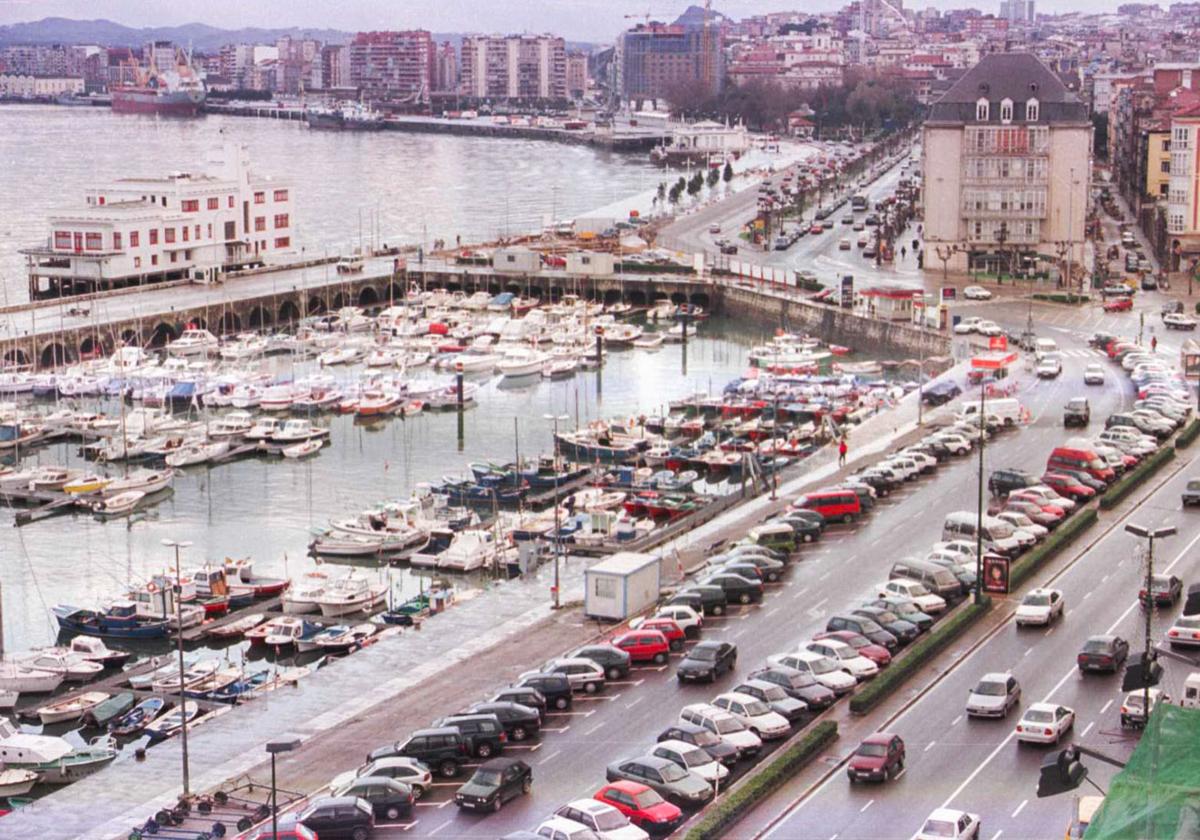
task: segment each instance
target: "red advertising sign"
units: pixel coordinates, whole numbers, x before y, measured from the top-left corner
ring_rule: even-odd
[[[988,554],[983,557],[984,588],[987,592],[1006,595],[1009,591],[1009,579],[1010,563],[1008,558],[993,554]]]
[[[1002,335],[992,336],[989,339],[989,350],[1004,351],[1008,350],[1008,340],[1006,336]]]

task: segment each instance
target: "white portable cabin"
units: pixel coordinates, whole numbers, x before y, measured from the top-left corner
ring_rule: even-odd
[[[1200,708],[1200,672],[1193,672],[1185,679],[1183,695],[1180,699],[1180,705],[1186,708]]]
[[[615,258],[613,254],[606,252],[581,251],[566,253],[566,270],[568,274],[591,275],[607,275],[615,272]]]
[[[585,571],[585,615],[592,618],[621,621],[643,610],[656,602],[660,594],[660,559],[654,555],[631,552],[620,552],[612,555]]]
[[[497,273],[529,274],[538,272],[541,267],[541,259],[539,253],[526,248],[502,248],[495,251],[493,257],[493,268]]]

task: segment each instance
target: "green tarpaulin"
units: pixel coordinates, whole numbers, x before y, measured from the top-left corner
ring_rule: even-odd
[[[1161,702],[1156,706],[1140,742],[1126,766],[1113,780],[1102,807],[1087,829],[1084,840],[1192,840],[1200,837],[1200,709],[1187,709]]]

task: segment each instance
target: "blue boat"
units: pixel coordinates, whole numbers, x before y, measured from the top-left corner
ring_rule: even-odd
[[[108,729],[111,734],[119,736],[126,736],[139,733],[160,713],[166,701],[160,697],[151,697],[139,703],[132,709],[119,718],[108,723]]]
[[[130,601],[121,601],[113,604],[104,612],[79,608],[68,605],[58,605],[52,610],[61,630],[65,632],[105,637],[133,639],[152,639],[163,638],[168,635],[168,622],[164,619],[150,619],[139,617],[136,613],[136,605]]]
[[[235,703],[244,695],[263,685],[269,679],[269,674],[265,669],[237,681],[221,689],[208,693],[205,698],[218,702]]]

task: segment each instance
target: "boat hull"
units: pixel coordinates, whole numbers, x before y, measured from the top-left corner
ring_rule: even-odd
[[[203,111],[206,95],[202,90],[192,93],[183,91],[177,92],[160,92],[153,89],[130,89],[114,88],[111,93],[113,111],[117,113],[150,114],[170,116],[195,117]]]

